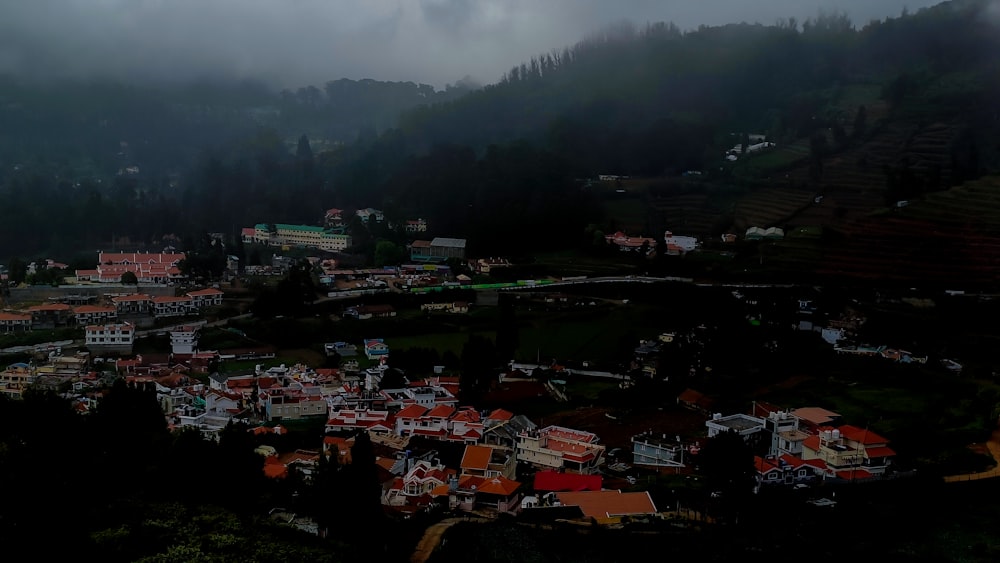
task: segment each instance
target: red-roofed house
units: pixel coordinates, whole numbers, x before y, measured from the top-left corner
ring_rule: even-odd
[[[36,330],[41,329],[52,329],[58,326],[63,326],[67,324],[71,314],[72,306],[61,303],[49,303],[30,307],[26,311],[32,316],[32,328]]]
[[[93,305],[81,305],[73,308],[73,315],[75,323],[79,326],[110,323],[117,320],[117,310],[113,307],[105,307]]]
[[[805,439],[803,443],[802,459],[807,461],[812,460],[821,460],[827,465],[827,475],[850,480],[857,480],[875,477],[884,474],[896,453],[888,445],[887,439],[869,430],[847,425],[837,428],[821,427],[818,434]]]
[[[394,480],[392,485],[383,496],[382,503],[391,506],[416,505],[426,505],[430,503],[430,493],[440,486],[448,486],[456,471],[448,469],[441,463],[434,464],[426,460],[419,460],[401,477]]]
[[[585,475],[549,470],[536,472],[534,479],[534,491],[539,492],[591,491],[598,491],[602,490],[602,478],[600,474],[590,475]]]
[[[824,476],[828,471],[826,463],[818,459],[805,460],[785,453],[779,457],[771,457],[763,458],[759,456],[754,456],[754,463],[759,485],[775,485],[779,484],[788,485],[813,481]]]
[[[460,478],[457,482],[435,488],[432,492],[432,496],[443,499],[447,498],[449,508],[453,509],[472,510],[478,508],[483,508],[501,513],[510,513],[515,514],[520,511],[520,493],[521,483],[499,476],[488,478],[469,475]]]
[[[0,333],[19,332],[31,330],[32,318],[31,314],[25,314],[4,312],[0,312]]]
[[[478,412],[473,408],[467,406],[456,412],[448,422],[450,430],[447,440],[476,444],[481,440],[484,430],[484,425]]]
[[[326,427],[327,432],[366,430],[370,432],[386,433],[393,432],[395,428],[394,417],[387,411],[356,409],[342,409],[331,412]]]
[[[224,293],[221,290],[213,288],[208,288],[189,292],[186,295],[191,298],[192,306],[199,309],[205,307],[221,305]]]
[[[525,430],[518,435],[517,460],[526,462],[541,468],[553,468],[575,473],[589,474],[596,473],[604,460],[604,446],[597,444],[598,439],[595,434],[557,426],[549,426],[542,429]]]
[[[182,316],[196,313],[192,298],[187,296],[156,296],[151,299],[153,314],[156,317]]]
[[[657,514],[657,510],[648,492],[624,492],[614,490],[606,491],[557,492],[556,497],[563,506],[578,506],[586,517],[595,519],[600,523],[614,521],[623,516],[640,516]]]
[[[514,479],[516,474],[516,460],[513,454],[503,449],[480,445],[467,445],[460,466],[462,476],[471,475],[483,477],[489,477],[502,476],[509,479]]]
[[[647,254],[655,253],[657,242],[655,238],[645,237],[631,237],[622,232],[621,230],[611,235],[606,235],[605,239],[607,243],[618,248],[620,251],[627,252],[633,251],[637,252],[641,250],[645,247]]]
[[[112,297],[111,301],[119,314],[149,314],[152,310],[152,297],[147,294],[133,294],[129,295]]]

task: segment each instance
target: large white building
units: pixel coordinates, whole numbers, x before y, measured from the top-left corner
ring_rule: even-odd
[[[245,229],[244,242],[249,242],[279,246],[291,246],[313,248],[332,252],[343,251],[351,246],[351,237],[328,228],[316,226],[283,224],[273,224],[274,232],[267,223],[261,223],[254,226],[252,239],[248,240],[249,229]]]
[[[93,352],[116,352],[131,355],[135,337],[135,326],[129,322],[100,325],[90,325],[85,328],[85,346]]]

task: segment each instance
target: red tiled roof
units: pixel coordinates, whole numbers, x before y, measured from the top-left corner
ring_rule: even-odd
[[[105,307],[93,305],[82,305],[74,308],[74,314],[99,313],[115,313],[117,309],[110,307]]]
[[[416,404],[411,404],[397,413],[396,418],[410,419],[411,418],[419,418],[429,411],[427,408]]]
[[[460,466],[463,469],[467,469],[486,470],[494,449],[488,446],[467,445]]]
[[[599,475],[585,475],[559,472],[550,470],[535,473],[534,486],[535,491],[582,491],[586,490],[593,491],[600,491],[602,487],[602,477]]]
[[[207,289],[198,290],[186,293],[187,295],[192,297],[197,296],[207,296],[222,295],[225,293],[219,289],[209,288],[205,288]]]
[[[30,312],[39,311],[68,311],[72,308],[68,304],[56,303],[52,303],[50,304],[45,304],[30,307],[26,310]]]
[[[803,440],[803,447],[807,448],[813,451],[819,451],[820,445],[820,439],[818,435],[812,435]]]
[[[839,428],[841,435],[848,439],[862,443],[866,445],[881,444],[886,444],[889,440],[869,430],[849,425],[844,425]]]
[[[506,478],[502,476],[487,478],[475,476],[465,476],[459,482],[458,486],[462,489],[474,489],[477,493],[494,494],[504,496],[510,496],[520,487],[521,483]]]
[[[869,472],[863,469],[849,469],[847,470],[837,471],[836,476],[841,479],[848,480],[858,480],[871,478],[873,475]]]
[[[867,457],[871,458],[882,457],[891,457],[896,455],[895,451],[888,447],[882,446],[872,447],[865,450]]]
[[[514,415],[512,412],[501,409],[496,409],[489,414],[486,418],[493,420],[510,420]]]
[[[612,516],[646,514],[655,514],[657,510],[648,492],[641,492],[623,493],[619,491],[582,491],[578,492],[557,492],[556,496],[563,505],[580,507],[585,516],[596,518],[607,518]]]
[[[427,413],[427,416],[441,418],[447,418],[451,416],[456,410],[451,406],[442,404],[436,406]]]
[[[25,315],[14,313],[8,313],[0,312],[0,321],[31,321],[31,315]]]

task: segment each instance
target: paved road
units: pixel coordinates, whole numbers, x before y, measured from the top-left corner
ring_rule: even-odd
[[[974,473],[946,476],[944,479],[945,483],[952,482],[960,482],[1000,477],[1000,429],[994,431],[986,445],[992,456],[997,464],[994,468],[986,471]]]
[[[410,563],[425,563],[430,557],[433,552],[441,542],[443,535],[447,529],[456,524],[463,521],[484,522],[491,521],[485,518],[465,517],[458,517],[454,518],[449,518],[431,526],[426,530],[410,559]]]

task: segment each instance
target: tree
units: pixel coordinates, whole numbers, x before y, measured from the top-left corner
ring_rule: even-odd
[[[399,265],[405,256],[405,250],[398,245],[388,240],[379,240],[376,244],[374,256],[375,266]]]
[[[122,274],[121,279],[121,283],[124,285],[138,285],[138,280],[137,275],[131,271],[127,271]]]
[[[10,284],[15,286],[25,281],[27,274],[27,270],[28,266],[26,262],[20,258],[14,257],[9,260],[8,265],[8,273]]]
[[[720,433],[706,441],[698,455],[698,470],[705,478],[710,491],[718,494],[726,511],[736,511],[752,495],[756,480],[753,451],[740,434],[734,431]]]

